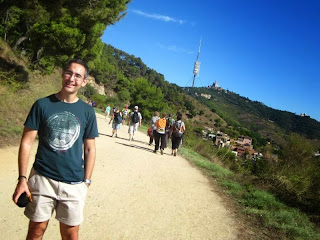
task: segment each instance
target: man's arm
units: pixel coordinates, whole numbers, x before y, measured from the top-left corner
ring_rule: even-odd
[[[183,132],[186,130],[185,125],[184,123],[183,126]]]
[[[130,125],[131,124],[132,112],[129,112],[128,115],[128,125]]]
[[[114,118],[114,112],[111,116],[109,123],[110,124]]]
[[[24,131],[21,140],[18,157],[18,164],[19,176],[23,176],[27,177],[27,170],[31,149],[34,141],[37,135],[37,130],[33,130],[25,126]],[[16,204],[19,197],[22,193],[26,192],[27,196],[30,196],[30,192],[28,187],[27,184],[27,178],[21,177],[20,177],[17,184],[15,191],[13,195],[13,200]]]
[[[87,138],[85,139],[84,140],[84,155],[85,173],[84,178],[86,179],[90,179],[91,181],[92,174],[94,167],[96,155],[96,153],[95,138]]]

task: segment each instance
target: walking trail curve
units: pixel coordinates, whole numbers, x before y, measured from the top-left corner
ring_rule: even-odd
[[[201,172],[194,167],[186,160],[180,156],[172,157],[170,149],[165,149],[164,155],[152,153],[154,146],[148,146],[148,138],[146,134],[140,132],[136,133],[132,142],[128,142],[128,126],[122,126],[118,134],[118,138],[111,138],[111,127],[102,115],[97,114],[100,137],[96,139],[97,157],[91,185],[89,189],[84,215],[84,221],[80,228],[80,239],[114,240],[123,239],[143,240],[158,239],[202,239],[209,239],[228,240],[237,239],[238,232],[232,211],[227,209],[223,202],[216,192],[215,188]],[[11,199],[17,180],[17,147],[0,149],[0,219],[1,239],[25,239],[28,224],[28,220],[23,214],[23,210],[14,205]],[[59,229],[59,224],[56,219],[52,218],[44,237],[45,240],[55,240],[60,238]],[[37,144],[34,144],[33,150],[29,165],[29,170],[32,164]]]

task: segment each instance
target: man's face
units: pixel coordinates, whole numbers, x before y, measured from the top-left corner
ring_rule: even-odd
[[[85,76],[85,69],[82,65],[75,63],[73,63],[63,72],[62,77],[62,88],[65,92],[70,93],[76,93],[80,88],[85,86],[86,85],[88,81],[87,78],[83,77]]]

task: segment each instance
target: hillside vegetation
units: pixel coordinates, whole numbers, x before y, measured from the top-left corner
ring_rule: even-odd
[[[320,138],[320,122],[307,116],[303,117],[290,112],[273,109],[260,102],[252,101],[249,99],[232,92],[224,90],[212,88],[196,88],[192,89],[187,89],[189,94],[205,105],[212,109],[212,111],[216,112],[227,121],[228,125],[234,127],[245,126],[252,131],[257,133],[269,141],[273,141],[279,144],[283,144],[286,140],[285,139],[291,132],[295,132],[309,139],[313,139],[319,142]],[[201,97],[201,93],[208,94],[211,96],[211,100]]]
[[[17,56],[6,43],[0,41],[0,119],[0,146],[2,146],[19,143],[25,119],[32,105],[36,99],[43,97],[58,91],[61,85],[61,74],[57,71],[51,75],[47,75],[38,71],[30,71],[27,66],[27,63]]]

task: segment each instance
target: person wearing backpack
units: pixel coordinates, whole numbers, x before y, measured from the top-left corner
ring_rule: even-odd
[[[158,148],[159,150],[160,140],[161,142],[160,150],[162,156],[163,154],[164,149],[166,146],[166,130],[167,122],[166,113],[163,113],[161,118],[158,119],[156,123],[156,129],[154,139],[155,137],[155,148],[154,153],[157,153]]]
[[[170,134],[172,137],[172,155],[176,156],[177,152],[178,149],[182,139],[183,135],[185,131],[185,125],[183,121],[182,120],[182,116],[179,112],[177,115],[177,121],[174,122],[171,128],[171,132]]]
[[[128,131],[129,135],[129,141],[131,141],[133,140],[134,132],[137,131],[138,127],[141,127],[141,123],[142,119],[141,113],[138,110],[138,106],[135,106],[133,112],[131,112],[129,122],[129,127]]]
[[[154,115],[151,120],[151,125],[150,129],[151,129],[149,136],[150,137],[149,144],[150,145],[152,144],[156,134],[156,128],[157,130],[156,123],[159,118],[159,112],[155,111]]]
[[[119,109],[119,107],[116,107],[110,120],[109,124],[110,124],[112,120],[112,138],[115,135],[117,138],[117,130],[121,129],[120,128],[120,125],[122,121],[122,114]]]
[[[166,147],[169,143],[170,138],[170,134],[171,128],[172,126],[175,121],[173,118],[171,113],[170,112],[168,119],[167,117],[166,132]]]

